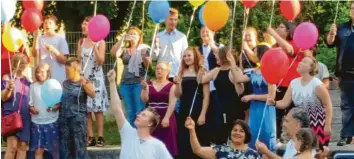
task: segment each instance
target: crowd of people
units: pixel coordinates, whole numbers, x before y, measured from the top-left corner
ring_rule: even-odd
[[[292,39],[296,25],[287,21],[280,23],[276,29],[268,27],[261,37],[255,27],[247,26],[240,54],[233,49],[218,43],[214,40],[215,33],[203,26],[200,30],[200,37],[203,43],[200,47],[189,46],[187,37],[177,29],[179,14],[177,9],[171,7],[169,16],[165,21],[166,29],[157,34],[153,49],[144,43],[142,30],[135,26],[130,26],[122,39],[113,46],[110,51],[113,57],[122,59],[124,67],[120,84],[117,90],[117,70],[108,71],[109,90],[107,91],[102,66],[105,62],[106,41],[93,42],[88,36],[88,22],[91,17],[85,18],[81,23],[83,38],[78,41],[77,56],[68,58],[70,52],[65,38],[55,32],[57,18],[52,15],[45,16],[43,26],[44,34],[34,33],[33,47],[31,51],[22,48],[10,58],[2,45],[2,114],[6,116],[18,111],[22,118],[23,130],[3,136],[7,144],[5,159],[26,158],[27,146],[32,153],[29,157],[40,159],[48,155],[52,158],[88,158],[87,146],[104,146],[103,128],[104,118],[103,114],[110,106],[115,117],[121,138],[121,146],[120,159],[167,159],[178,158],[183,159],[212,158],[295,158],[299,159],[318,158],[326,158],[329,151],[328,144],[330,140],[333,111],[331,99],[329,93],[329,73],[327,67],[316,59],[316,54],[320,52],[316,47],[306,50],[299,49]],[[325,41],[329,47],[337,47],[337,59],[336,76],[339,77],[341,94],[342,126],[340,146],[350,143],[354,134],[354,89],[354,53],[354,3],[351,3],[350,15],[351,19],[338,27],[333,23]],[[283,49],[291,64],[285,77],[276,85],[268,84],[262,75],[260,60],[269,49],[277,47]],[[61,102],[52,107],[45,106],[41,94],[41,85],[52,77],[62,84],[63,94]],[[29,62],[28,57],[29,52],[40,61],[34,69],[34,82],[24,74]],[[147,70],[157,60],[154,80],[146,80]],[[281,157],[276,154],[281,144],[285,144],[285,154]],[[93,131],[93,114],[97,123],[97,141]]]

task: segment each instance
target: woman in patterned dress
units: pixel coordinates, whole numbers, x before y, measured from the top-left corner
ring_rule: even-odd
[[[177,128],[176,117],[174,113],[177,98],[176,98],[174,93],[175,91],[175,85],[167,79],[170,71],[170,65],[166,62],[159,62],[156,67],[156,71],[155,75],[157,80],[151,81],[142,81],[142,86],[141,97],[144,102],[148,102],[149,106],[155,108],[160,116],[162,120],[161,125],[158,125],[152,134],[155,137],[160,140],[165,144],[171,155],[175,157],[178,155],[177,140]]]
[[[78,52],[78,58],[82,60],[82,67],[83,73],[85,78],[92,82],[94,86],[96,95],[94,98],[88,97],[87,102],[88,112],[87,129],[88,141],[87,145],[90,146],[95,146],[95,145],[100,147],[104,146],[103,129],[104,131],[104,119],[103,112],[107,111],[108,107],[108,99],[104,75],[102,67],[104,63],[105,59],[105,41],[94,42],[89,38],[87,37],[88,33],[88,22],[92,17],[86,17],[82,23],[81,28],[82,26],[82,33],[86,38],[81,39],[78,45],[77,54]],[[92,113],[94,113],[97,123],[97,136],[98,134],[97,145],[95,139],[92,126]]]
[[[188,117],[185,123],[185,128],[189,129],[190,135],[190,142],[194,153],[202,158],[217,159],[260,159],[260,156],[257,151],[253,150],[253,149],[248,147],[247,143],[251,141],[252,135],[250,129],[245,121],[239,120],[234,121],[232,125],[232,129],[230,134],[231,138],[231,144],[215,145],[207,147],[202,147],[199,143],[195,130],[195,124],[192,118]]]
[[[287,91],[283,99],[279,101],[275,101],[271,99],[268,99],[268,103],[275,106],[280,109],[284,109],[288,107],[292,101],[296,107],[303,107],[307,112],[310,119],[310,126],[318,138],[320,148],[323,150],[323,146],[327,146],[329,142],[331,133],[332,115],[332,104],[329,93],[321,81],[314,76],[318,73],[318,62],[315,58],[311,57],[305,57],[300,63],[296,71],[302,76],[291,81],[290,86]]]

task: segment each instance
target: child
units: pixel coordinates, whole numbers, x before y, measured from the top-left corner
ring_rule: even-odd
[[[66,62],[65,66],[65,70],[67,78],[63,83],[63,89],[62,104],[60,108],[59,118],[60,136],[60,152],[61,158],[69,158],[84,159],[88,158],[86,146],[87,128],[87,103],[87,97],[95,98],[95,91],[92,83],[85,79],[80,76],[81,61],[77,58],[69,58]]]
[[[30,90],[30,97],[29,99],[30,111],[32,115],[31,136],[30,151],[35,151],[35,159],[42,159],[45,151],[49,152],[53,159],[59,159],[59,138],[58,125],[57,120],[59,115],[58,111],[59,107],[59,104],[54,106],[55,107],[50,108],[45,104],[41,98],[41,85],[48,79],[50,79],[51,74],[51,70],[48,64],[41,63],[36,67],[35,72],[35,78],[36,82],[31,85]]]
[[[28,65],[27,56],[21,53],[16,53],[11,60],[12,74],[7,74],[2,77],[1,85],[2,115],[3,117],[17,112],[18,110],[21,117],[22,117],[23,129],[17,132],[5,135],[4,138],[6,138],[7,143],[7,147],[4,158],[10,159],[14,159],[16,155],[17,159],[25,159],[27,151],[27,145],[30,139],[31,116],[30,115],[28,102],[29,94],[30,81],[24,76],[24,72]],[[15,93],[15,97],[13,96]]]

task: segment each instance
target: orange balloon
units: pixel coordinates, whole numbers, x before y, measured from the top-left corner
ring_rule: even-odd
[[[227,22],[229,18],[229,8],[226,2],[224,1],[210,1],[206,3],[205,6],[203,13],[203,19],[206,27],[211,30],[215,32],[222,28]]]

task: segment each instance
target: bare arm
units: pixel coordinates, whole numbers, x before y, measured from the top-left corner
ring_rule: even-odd
[[[321,81],[323,82],[325,88],[328,89],[330,88],[330,82],[329,78],[325,78]]]
[[[2,79],[3,80],[8,82],[9,83],[6,89],[2,90],[1,93],[1,99],[2,101],[6,101],[10,99],[13,94],[13,88],[14,90],[13,81],[10,81],[10,77],[9,79],[8,75],[4,75]]]
[[[208,109],[210,97],[210,90],[209,83],[205,84],[203,84],[203,102],[202,109],[200,115],[201,116],[205,117],[204,118],[204,120]]]
[[[145,102],[145,103],[149,101],[149,87],[147,83],[145,82],[147,81],[142,80],[141,83],[142,86],[141,95],[140,95],[143,102]]]
[[[94,98],[95,96],[95,90],[93,84],[91,82],[87,81],[88,82],[83,82],[82,85],[83,88],[86,93],[89,97]]]
[[[256,55],[253,51],[248,45],[247,42],[243,42],[243,49],[245,52],[247,56],[250,60],[251,62],[256,63],[258,62],[256,56]]]
[[[33,35],[34,36],[32,48],[32,55],[33,57],[37,57],[37,56],[39,53],[39,47],[38,42],[39,38],[38,36],[39,32],[38,34],[39,31],[36,31]]]
[[[218,73],[220,69],[219,68],[215,68],[209,72],[205,73],[207,74],[201,75],[200,76],[200,83],[205,84],[205,83],[209,83],[210,81],[215,80],[215,77],[217,73]]]
[[[290,105],[292,101],[292,97],[291,92],[292,94],[292,88],[289,86],[285,94],[283,99],[279,101],[276,101],[275,107],[279,109],[285,109]]]
[[[326,119],[325,124],[330,126],[332,123],[332,119],[333,111],[331,99],[328,91],[325,87],[324,85],[320,85],[316,87],[316,93],[322,104],[324,105],[325,109],[325,114]]]
[[[260,95],[252,94],[251,97],[252,95],[252,100],[263,101],[267,101],[268,94],[264,94]]]
[[[123,41],[122,41],[124,37],[122,39],[115,43],[113,47],[112,47],[110,51],[112,56],[117,58],[121,56],[122,52],[122,48],[121,46]]]
[[[97,48],[96,43],[93,47],[95,56],[96,56],[96,61],[98,65],[103,65],[105,60],[105,56],[106,44],[104,40],[100,42],[98,47]]]
[[[183,93],[182,86],[181,85],[182,81],[180,77],[181,76],[176,76],[174,80],[174,81],[176,85],[176,87],[174,93],[177,98],[179,98],[182,94]]]
[[[81,48],[80,40],[77,45],[77,53],[76,51],[77,55],[77,58],[81,59],[82,61]]]
[[[175,109],[177,99],[175,95],[174,96],[175,89],[175,85],[173,85],[170,90],[169,95],[169,105],[166,113],[164,118],[169,119],[170,119],[170,118],[173,113]]]
[[[284,39],[277,34],[275,30],[269,27],[267,30],[270,35],[274,38],[279,46],[288,54],[292,56],[294,53],[294,48]]]
[[[327,36],[326,38],[326,42],[328,46],[333,46],[335,42],[337,32],[337,28],[336,24],[332,24],[330,30],[330,31]]]
[[[237,67],[235,67],[232,69],[234,78],[235,83],[240,83],[249,82],[250,80],[250,78],[248,76],[244,74],[240,68],[236,66]]]
[[[121,101],[118,95],[117,89],[115,81],[115,73],[112,69],[108,74],[110,83],[109,82],[110,96],[110,105],[113,113],[115,117],[115,119],[119,129],[121,129],[126,121],[127,121],[126,118],[122,109]],[[114,76],[111,75],[114,74]]]
[[[244,88],[243,83],[240,83],[236,82],[236,70],[234,66],[229,73],[229,79],[234,85],[236,91],[239,95],[243,93],[244,92]]]
[[[199,142],[197,137],[195,129],[189,131],[190,133],[190,141],[193,152],[197,155],[202,158],[209,159],[216,159],[216,153],[213,149],[212,147],[202,147]]]

